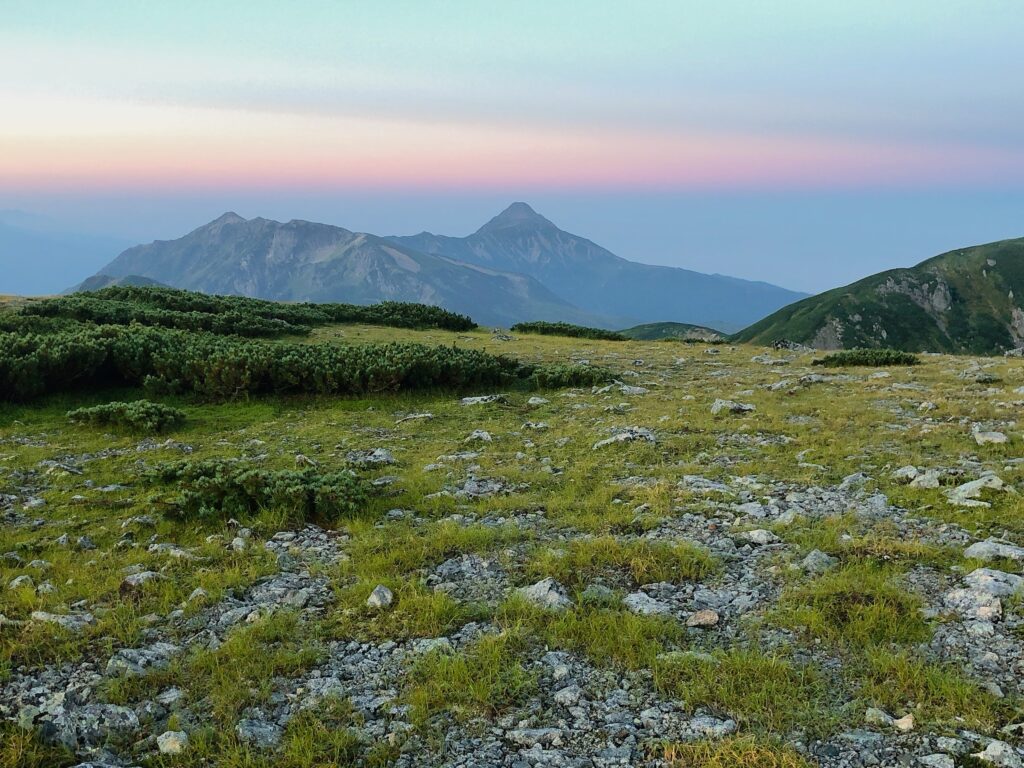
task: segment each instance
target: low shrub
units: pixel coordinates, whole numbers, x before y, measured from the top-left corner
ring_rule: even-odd
[[[537,387],[585,386],[606,380],[610,374],[604,369],[586,366],[525,365],[512,358],[464,348],[404,343],[354,345],[269,343],[205,333],[133,325],[88,327],[51,334],[0,334],[0,399],[25,400],[48,393],[102,385],[127,386],[146,385],[156,392],[193,394],[216,400],[255,394],[358,394],[395,392],[406,390],[484,388],[516,383]]]
[[[856,348],[832,353],[812,361],[813,365],[828,367],[863,367],[908,366],[917,365],[921,362],[917,355],[899,350],[884,348],[875,349],[861,348]]]
[[[515,332],[549,335],[612,341],[625,341],[629,338],[617,332],[596,328],[581,326],[563,322],[532,321],[520,323],[512,326],[511,330]]]
[[[277,522],[298,526],[310,521],[327,523],[356,516],[364,509],[369,496],[369,484],[350,472],[321,473],[312,468],[301,470],[270,470],[251,467],[241,463],[222,460],[188,461],[162,464],[144,476],[151,483],[174,484],[180,492],[170,500],[169,516],[183,520],[246,519],[268,511]]]
[[[184,422],[186,417],[183,411],[147,400],[141,400],[130,402],[113,402],[101,405],[73,410],[67,413],[68,421],[101,426],[115,426],[135,431],[160,432],[179,425]]]

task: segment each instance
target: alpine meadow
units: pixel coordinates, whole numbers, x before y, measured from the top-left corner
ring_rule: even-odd
[[[385,3],[9,0],[0,31],[0,527],[0,768],[1024,768],[1024,92],[1012,72],[1024,70],[1024,15],[1003,0],[863,3],[525,0],[513,5],[450,0]]]

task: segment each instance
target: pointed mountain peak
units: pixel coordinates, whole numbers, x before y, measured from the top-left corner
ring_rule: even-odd
[[[244,223],[247,220],[233,212],[228,211],[210,223],[210,225],[218,225]]]
[[[544,217],[537,213],[525,202],[514,202],[500,214],[492,219],[478,231],[483,232],[492,231],[514,227],[554,227],[554,224]]]

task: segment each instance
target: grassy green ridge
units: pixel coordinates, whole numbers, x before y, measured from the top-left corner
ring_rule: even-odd
[[[913,352],[929,351],[936,352],[994,354],[1020,346],[1024,323],[1016,297],[1024,295],[1024,237],[956,250],[929,259],[912,268],[890,270],[791,304],[734,335],[732,341],[767,344],[782,338],[819,347],[886,347]],[[1017,331],[1013,329],[1015,311],[1020,318]]]
[[[677,322],[658,322],[638,325],[618,331],[621,335],[634,340],[647,341],[669,339],[689,339],[712,340],[725,337],[725,334],[713,329],[702,326]]]

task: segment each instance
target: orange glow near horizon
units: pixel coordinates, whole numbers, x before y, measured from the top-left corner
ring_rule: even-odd
[[[620,129],[582,130],[543,126],[507,126],[285,114],[147,104],[114,104],[85,100],[70,103],[38,101],[0,126],[0,186],[31,191],[81,189],[302,188],[306,189],[418,187],[487,189],[526,184],[540,188],[607,188],[630,189],[757,187],[839,187],[876,184],[926,184],[947,182],[998,182],[1018,179],[1024,168],[1024,158],[993,148],[970,148],[828,139],[815,137],[676,134]]]

